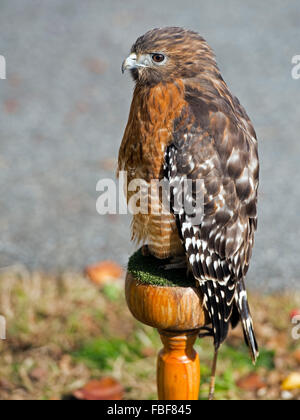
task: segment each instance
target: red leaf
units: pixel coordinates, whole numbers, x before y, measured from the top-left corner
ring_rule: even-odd
[[[101,285],[120,279],[123,275],[123,270],[118,264],[111,261],[103,261],[103,262],[87,267],[85,271],[86,274],[91,281],[96,284]]]
[[[293,309],[290,313],[290,319],[292,320],[294,317],[299,316],[300,316],[300,309]]]
[[[251,391],[257,391],[261,389],[266,387],[266,385],[257,373],[252,373],[245,377],[244,377],[237,381],[237,386],[242,389],[244,390]]]
[[[90,401],[97,400],[122,400],[124,393],[122,386],[113,378],[106,377],[100,380],[94,380],[85,385],[83,388],[76,391],[73,394],[77,399]]]
[[[299,365],[300,363],[300,349],[296,350],[293,354],[294,359],[298,362]]]

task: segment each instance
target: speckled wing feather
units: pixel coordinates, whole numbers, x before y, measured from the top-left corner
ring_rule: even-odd
[[[242,322],[246,341],[250,348],[253,361],[257,359],[258,351],[244,285],[244,280],[249,264],[253,243],[254,232],[256,228],[256,212],[258,177],[258,167],[257,144],[255,133],[245,112],[236,98],[223,98],[219,95],[203,96],[200,90],[187,87],[186,92],[187,105],[174,125],[173,141],[166,151],[165,164],[165,175],[171,185],[171,205],[177,218],[177,222],[193,274],[198,281],[204,294],[204,301],[212,322],[216,350],[227,336],[233,310],[237,308]],[[199,209],[195,209],[193,214],[187,214],[184,208],[176,209],[174,193],[185,178],[193,181],[204,180],[204,213],[200,224],[195,224],[194,220]],[[195,197],[192,193],[189,198],[195,203]]]

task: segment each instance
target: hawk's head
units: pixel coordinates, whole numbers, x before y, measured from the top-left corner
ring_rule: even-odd
[[[167,82],[179,78],[183,79],[192,78],[206,71],[216,71],[217,69],[214,54],[204,39],[198,33],[177,27],[165,27],[167,28],[154,29],[139,37],[131,49],[131,53],[127,59],[123,62],[122,71],[129,69],[135,81],[144,84],[155,84],[161,82]]]

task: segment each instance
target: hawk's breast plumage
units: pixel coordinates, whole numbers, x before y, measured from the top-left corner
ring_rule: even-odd
[[[202,179],[204,187],[204,212],[201,223],[195,225],[190,215],[183,208],[175,212],[174,199],[171,193],[171,214],[165,215],[158,213],[133,216],[133,237],[149,245],[150,251],[157,259],[186,254],[190,268],[204,295],[204,301],[211,318],[216,350],[227,336],[230,323],[234,326],[241,319],[247,344],[255,362],[258,352],[244,282],[249,265],[257,222],[257,195],[259,170],[256,135],[249,118],[237,99],[232,96],[217,67],[214,56],[206,42],[197,33],[177,28],[166,28],[150,31],[138,40],[132,49],[130,67],[136,83],[129,119],[119,154],[119,170],[127,170],[129,179],[140,178],[150,183],[152,179],[166,178],[174,189],[180,180],[189,179],[193,184]],[[153,57],[155,53],[165,58],[162,64],[154,61],[162,58]],[[158,210],[160,203],[158,199],[153,205]]]
[[[150,88],[137,86],[135,90],[128,123],[119,154],[119,170],[126,170],[128,184],[135,179],[141,179],[147,182],[149,187],[146,193],[150,195],[150,180],[158,180],[164,177],[163,168],[166,149],[172,140],[173,132],[173,126],[175,119],[180,117],[182,110],[185,105],[184,94],[184,87],[182,82],[177,83],[157,84]],[[151,253],[158,258],[163,259],[173,256],[184,254],[184,250],[178,232],[174,215],[170,214],[163,214],[161,204],[157,194],[153,194],[148,200],[150,209],[147,214],[140,213],[133,216],[132,231],[133,238],[138,242],[147,243]],[[133,191],[128,191],[128,200],[133,196]]]

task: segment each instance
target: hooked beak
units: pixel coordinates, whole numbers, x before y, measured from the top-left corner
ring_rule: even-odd
[[[131,70],[137,67],[137,55],[134,53],[132,53],[125,59],[122,65],[122,73],[125,74],[123,73],[127,70]]]

